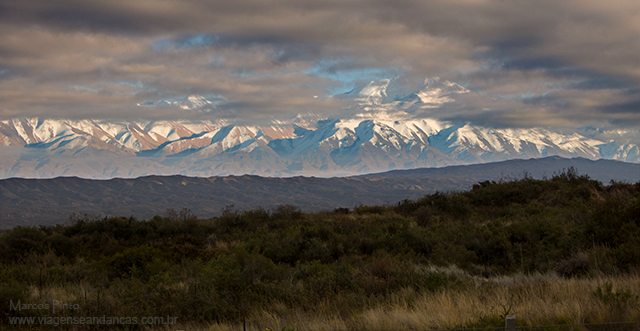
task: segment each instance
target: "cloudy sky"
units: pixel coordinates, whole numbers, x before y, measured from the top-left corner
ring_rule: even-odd
[[[390,79],[408,91],[419,88],[425,78],[436,77],[458,83],[472,92],[456,95],[455,100],[416,115],[471,122],[498,127],[569,126],[597,125],[615,127],[640,125],[640,2],[636,0],[499,0],[325,0],[319,1],[261,0],[209,1],[121,0],[97,1],[75,0],[0,0],[0,119],[27,116],[79,118],[157,119],[194,118],[285,119],[307,111],[332,117],[348,106],[343,98],[332,97],[377,79]],[[174,107],[136,106],[166,100],[177,100],[193,94],[203,95],[216,103],[217,109],[209,113],[191,112]]]

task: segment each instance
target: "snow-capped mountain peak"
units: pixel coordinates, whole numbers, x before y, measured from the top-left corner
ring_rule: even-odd
[[[180,174],[200,176],[239,174],[249,173],[271,176],[296,175],[311,175],[318,176],[347,175],[401,168],[427,167],[488,162],[519,158],[544,157],[554,155],[566,157],[604,158],[635,162],[640,161],[638,144],[626,141],[617,144],[615,139],[603,140],[574,131],[562,133],[543,128],[515,129],[500,129],[475,126],[468,123],[462,125],[430,119],[395,119],[386,112],[378,112],[366,117],[323,120],[301,127],[299,118],[288,121],[275,121],[270,126],[241,126],[222,121],[177,121],[117,122],[101,120],[29,119],[15,119],[0,121],[0,148],[19,148],[22,153],[3,153],[1,177],[48,177],[72,174],[91,178],[132,177],[150,174]],[[607,137],[614,137],[612,132],[607,132]]]
[[[176,103],[180,108],[189,110],[198,109],[212,108],[216,108],[215,104],[202,96],[196,95],[191,95],[186,98],[181,100]]]
[[[213,110],[217,108],[214,102],[211,101],[203,96],[199,95],[191,95],[181,98],[173,99],[169,99],[157,101],[152,101],[142,102],[137,104],[138,106],[149,107],[177,107],[186,110],[197,110],[203,112],[208,112]]]
[[[543,128],[493,128],[464,123],[453,123],[431,118],[420,118],[421,108],[441,107],[469,90],[459,84],[435,77],[426,80],[419,89],[405,93],[393,78],[370,81],[366,86],[335,97],[353,101],[353,107],[345,109],[340,118],[327,119],[319,114],[311,113],[299,115],[289,120],[274,120],[269,124],[259,126],[241,125],[230,120],[172,121],[124,121],[21,118],[0,121],[0,149],[5,151],[0,159],[0,177],[49,177],[72,175],[94,178],[133,177],[152,174],[205,176],[239,174],[254,174],[270,176],[308,175],[317,176],[351,175],[393,169],[440,166],[498,161],[517,158],[534,158],[556,155],[564,157],[606,158],[632,162],[640,162],[640,130],[607,130],[600,128],[565,129],[560,131]],[[187,110],[208,111],[216,107],[213,99],[198,95],[190,95],[182,98],[141,103],[140,106],[171,106]],[[393,91],[394,97],[390,98],[388,92]]]
[[[372,81],[365,87],[360,91],[356,100],[362,104],[369,105],[378,105],[382,104],[387,97],[386,91],[391,81],[390,79],[382,79],[377,81]]]
[[[445,103],[454,101],[453,95],[470,92],[469,90],[458,84],[445,80],[441,80],[438,76],[433,78],[428,78],[425,80],[423,88],[419,90],[416,94],[419,98],[424,108],[433,108],[440,107]]]

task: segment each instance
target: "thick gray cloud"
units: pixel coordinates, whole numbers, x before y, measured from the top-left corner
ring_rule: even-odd
[[[60,1],[0,1],[0,117],[31,116],[57,117],[142,118],[228,117],[247,120],[291,117],[309,111],[330,116],[349,106],[347,100],[329,97],[372,79],[396,77],[410,93],[412,83],[436,76],[461,84],[473,92],[456,96],[454,101],[419,115],[499,126],[576,126],[607,122],[614,126],[638,124],[640,117],[640,3],[632,0],[503,1],[491,0],[349,0],[295,1],[287,0],[207,1],[127,0],[93,1],[74,0]],[[216,110],[208,113],[192,112],[174,107],[138,107],[139,103],[182,98],[191,94],[216,95]]]

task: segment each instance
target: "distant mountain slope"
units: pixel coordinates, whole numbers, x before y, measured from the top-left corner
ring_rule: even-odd
[[[217,176],[250,174],[264,176],[348,176],[399,169],[461,165],[551,156],[611,159],[628,162],[640,162],[639,130],[635,128],[614,130],[603,128],[493,128],[465,123],[456,123],[425,117],[431,114],[426,110],[439,107],[469,91],[457,84],[439,79],[428,79],[420,89],[411,93],[390,94],[394,80],[373,81],[363,88],[332,97],[351,101],[352,106],[335,115],[340,118],[324,118],[316,114],[301,115],[286,121],[273,120],[259,125],[247,125],[219,119],[195,121],[134,121],[19,118],[0,120],[0,178],[51,178],[61,176],[76,176],[84,178],[105,179],[118,177],[133,178],[152,175]],[[192,95],[184,99],[144,103],[139,106],[171,105],[185,109],[215,107],[214,103],[200,96]]]
[[[474,182],[502,177],[507,179],[510,177],[521,178],[525,171],[534,178],[552,177],[555,173],[559,173],[572,166],[581,174],[588,175],[592,178],[607,184],[612,180],[630,182],[634,183],[640,181],[640,164],[634,164],[611,160],[591,160],[583,158],[576,158],[568,159],[556,156],[537,159],[515,160],[460,166],[453,166],[438,168],[426,168],[406,170],[397,170],[381,173],[376,173],[358,176],[368,178],[378,177],[391,178],[436,178],[447,177],[451,179],[457,178],[461,180]]]
[[[181,209],[188,208],[201,218],[219,215],[223,206],[234,205],[241,210],[259,207],[270,208],[283,204],[292,204],[306,211],[331,210],[338,207],[353,207],[361,204],[372,205],[395,203],[404,199],[415,199],[436,191],[466,190],[479,181],[521,176],[525,170],[535,177],[550,176],[572,166],[576,167],[580,174],[588,174],[592,177],[607,183],[611,180],[634,182],[640,181],[640,165],[606,160],[593,161],[579,158],[571,159],[549,157],[544,159],[514,160],[487,164],[387,172],[356,177],[332,178],[299,177],[285,178],[274,178],[244,175],[238,176],[202,178],[178,176],[151,176],[134,179],[91,180],[74,177],[63,177],[51,179],[21,179],[15,178],[0,180],[0,228],[9,228],[19,225],[36,225],[61,223],[66,221],[70,213],[79,212],[104,215],[133,216],[147,219],[157,214],[163,214],[167,208]]]
[[[381,204],[394,202],[407,198],[417,198],[436,189],[455,189],[455,183],[442,183],[425,179],[418,183],[409,179],[361,178],[317,178],[309,177],[275,178],[244,175],[240,176],[201,178],[178,176],[152,176],[133,179],[92,180],[73,177],[63,177],[51,179],[5,179],[0,181],[2,199],[1,204],[1,227],[6,228],[18,225],[34,225],[66,222],[70,213],[75,211],[92,214],[135,216],[139,218],[149,218],[157,214],[163,214],[167,208],[189,208],[200,217],[211,217],[219,214],[222,208],[232,204],[241,209],[250,209],[262,206],[268,208],[289,203],[299,207],[305,211],[330,210],[337,207],[351,207],[363,204]]]
[[[638,146],[632,143],[600,140],[576,133],[560,134],[543,128],[527,129],[493,129],[467,125],[459,126],[431,119],[396,121],[379,114],[372,118],[323,120],[312,123],[273,123],[269,126],[243,126],[214,122],[191,123],[161,121],[157,122],[121,123],[87,120],[80,121],[27,119],[0,121],[0,178],[20,177],[27,178],[51,178],[59,176],[76,176],[84,178],[105,179],[118,177],[129,178],[152,175],[180,175],[201,177],[250,174],[265,176],[345,176],[399,169],[485,163],[512,159],[537,158],[552,156],[614,159],[629,162],[639,162]]]

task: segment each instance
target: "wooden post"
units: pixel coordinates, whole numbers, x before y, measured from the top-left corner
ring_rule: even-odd
[[[510,316],[506,316],[505,329],[505,331],[515,331],[516,327],[516,317],[513,315],[508,315]]]

